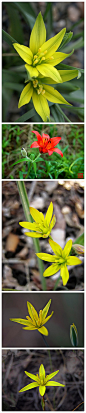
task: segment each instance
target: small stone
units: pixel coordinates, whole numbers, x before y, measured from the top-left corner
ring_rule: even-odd
[[[76,22],[77,22],[80,17],[80,10],[72,5],[73,6],[69,6],[68,9],[68,18],[71,20],[69,21]]]

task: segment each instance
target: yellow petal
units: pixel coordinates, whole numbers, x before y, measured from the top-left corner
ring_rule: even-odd
[[[13,43],[13,45],[15,49],[18,53],[21,58],[28,64],[31,65],[32,63],[32,61],[33,55],[31,51],[28,47],[15,43]]]
[[[65,27],[64,29],[63,29],[55,36],[50,39],[45,43],[44,44],[41,48],[41,52],[43,52],[47,50],[46,57],[46,59],[53,55],[58,48],[61,43],[63,38],[66,31]]]
[[[46,213],[45,220],[45,224],[47,224],[49,226],[52,216],[53,212],[53,203],[51,202]]]
[[[62,268],[61,266],[61,278],[62,276],[63,285],[66,285],[68,281],[69,277],[69,272],[66,265],[65,264]]]
[[[49,77],[51,74],[51,78],[54,80],[56,81],[54,82],[61,83],[62,83],[62,80],[58,70],[50,65],[51,64],[39,64],[41,65],[37,65],[37,69],[39,72],[40,73],[44,76],[47,77],[45,76]]]
[[[76,69],[72,69],[74,70],[59,70],[59,74],[61,75],[62,81],[63,82],[65,82],[74,79],[72,78],[78,77],[78,70]]]
[[[51,299],[50,299],[44,308],[42,312],[42,319],[46,317],[47,313],[48,313],[51,302]]]
[[[48,330],[43,326],[39,328],[37,328],[40,333],[44,335],[48,336]]]
[[[42,237],[42,233],[40,232],[41,233],[33,232],[25,232],[25,235],[31,237],[35,238],[39,238]]]
[[[31,303],[27,301],[27,305],[28,311],[30,316],[33,321],[35,320],[38,321],[38,313],[37,312]]]
[[[54,263],[55,264],[53,264],[46,269],[43,274],[44,277],[50,276],[55,274],[59,271],[60,267],[59,265]]]
[[[33,88],[31,84],[31,81],[30,83],[26,85],[21,94],[20,97],[18,105],[18,109],[19,108],[24,105],[28,103],[29,103],[29,102],[31,99],[33,92]]]
[[[43,221],[44,223],[44,216],[42,212],[40,212],[36,209],[32,207],[30,207],[30,213],[36,223],[41,224]]]
[[[47,388],[43,385],[41,386],[40,384],[39,388],[39,392],[42,397],[45,393],[46,389]]]
[[[36,21],[31,33],[30,40],[30,48],[33,54],[36,54],[38,50],[46,40],[46,30],[44,22],[42,17],[41,12],[40,12],[37,17]]]
[[[33,104],[35,108],[36,112],[37,112],[44,122],[48,122],[50,118],[50,111],[46,98],[41,94],[38,95],[35,91],[34,89],[32,99],[33,100]]]
[[[33,77],[37,77],[38,75],[39,74],[37,69],[27,64],[25,66],[26,70],[29,72],[31,79]]]
[[[68,54],[59,52],[54,53],[53,55],[53,59],[48,59],[46,63],[48,63],[53,66],[56,66],[57,65],[62,61],[71,55],[72,55],[73,51],[72,52]]]
[[[32,383],[31,383],[23,388],[18,392],[21,392],[26,391],[36,387],[40,387],[38,386],[40,385],[34,382]]]
[[[41,378],[45,379],[45,370],[43,364],[41,364],[39,370],[39,376],[40,380]]]
[[[74,256],[69,256],[67,259],[67,265],[78,265],[82,263],[82,261],[78,258]]]
[[[33,380],[38,381],[38,377],[37,376],[26,371],[25,370],[25,374]]]
[[[64,258],[68,257],[69,254],[71,250],[72,246],[72,240],[69,240],[66,244],[63,251],[62,250],[62,255]]]
[[[46,384],[47,382],[48,381],[56,375],[59,371],[60,370],[54,372],[50,374],[49,374],[45,380],[46,380]]]
[[[49,239],[49,243],[53,251],[58,259],[62,256],[62,249],[60,245],[53,241],[54,240]]]
[[[50,86],[44,85],[45,93],[45,98],[49,100],[51,102],[57,103],[60,104],[66,104],[70,105],[70,103],[68,103],[60,93],[52,87]]]
[[[55,311],[52,311],[51,315],[44,319],[43,324],[45,324],[52,316],[54,312]]]
[[[36,253],[37,256],[41,259],[45,261],[51,262],[55,262],[56,258],[57,257],[46,253]]]
[[[33,223],[29,222],[19,222],[19,225],[27,229],[34,230],[34,231],[38,231],[39,230],[39,226],[34,222]]]

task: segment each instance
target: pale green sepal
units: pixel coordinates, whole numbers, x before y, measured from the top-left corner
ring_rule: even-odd
[[[43,44],[44,43],[46,42],[46,30],[44,22],[42,17],[41,12],[40,12],[37,17],[36,21],[31,33],[30,40],[30,48],[33,54],[36,54],[38,50]]]
[[[29,73],[31,78],[36,77],[38,77],[38,73],[39,74],[37,69],[27,64],[25,66],[26,69]]]
[[[13,45],[15,49],[19,55],[27,64],[31,65],[32,63],[32,61],[33,55],[31,51],[28,47],[15,43]]]
[[[68,103],[60,93],[52,87],[50,86],[44,85],[45,93],[45,98],[49,100],[51,102],[61,104],[65,104],[70,105],[70,103]]]
[[[67,54],[65,53],[57,52],[53,54],[53,59],[49,59],[46,63],[48,63],[53,66],[55,66],[59,64],[59,63],[73,54],[74,50],[74,48],[71,53]]]
[[[46,77],[46,76],[50,76],[51,73],[51,77],[54,81],[55,79],[55,82],[60,83],[62,83],[62,80],[58,70],[49,64],[40,64],[42,65],[37,65],[37,69],[42,75]]]
[[[53,55],[56,51],[60,45],[64,36],[64,35],[66,31],[65,27],[64,29],[63,29],[56,35],[47,41],[41,48],[41,52],[47,51],[46,55],[46,59],[47,59]]]
[[[38,95],[35,91],[34,89],[32,99],[33,100],[33,104],[37,113],[38,113],[44,122],[45,122],[49,121],[50,117],[50,111],[46,98],[41,94]]]
[[[20,390],[19,392],[27,391],[28,390],[36,387],[40,387],[38,386],[40,385],[34,382],[32,383],[31,383]]]
[[[18,105],[18,109],[19,108],[24,105],[28,103],[29,103],[29,102],[31,99],[33,92],[33,88],[31,84],[32,83],[30,83],[26,85],[21,94],[20,97]]]
[[[71,80],[76,77],[78,76],[78,70],[76,69],[72,69],[74,70],[59,70],[59,74],[61,75],[62,81],[63,82],[65,82]]]

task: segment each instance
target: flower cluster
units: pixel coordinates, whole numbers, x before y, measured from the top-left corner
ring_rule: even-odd
[[[19,55],[24,61],[26,63],[25,66],[27,73],[27,78],[26,83],[27,83],[20,96],[18,107],[20,108],[22,106],[29,103],[32,97],[33,104],[37,113],[38,113],[44,122],[49,121],[50,115],[50,111],[49,106],[47,100],[51,102],[62,104],[69,104],[59,92],[54,88],[56,84],[65,82],[70,80],[78,76],[78,69],[66,70],[57,70],[56,66],[66,58],[71,55],[73,51],[68,54],[59,52],[56,52],[61,44],[65,34],[66,30],[64,27],[60,32],[46,42],[46,30],[44,22],[40,11],[37,17],[35,24],[32,30],[30,38],[29,47],[16,43],[12,44]],[[54,84],[54,87],[50,86]]]
[[[52,219],[53,209],[53,205],[51,201],[46,214],[45,219],[43,214],[34,208],[30,207],[30,212],[35,222],[32,223],[28,222],[19,222],[20,225],[25,228],[36,231],[34,232],[27,232],[25,233],[26,235],[31,237],[38,238],[42,237],[45,238],[49,237],[49,243],[55,255],[52,255],[44,253],[37,253],[36,255],[41,259],[50,262],[52,262],[52,265],[47,268],[44,272],[43,275],[44,277],[48,277],[55,274],[60,270],[61,278],[62,276],[63,285],[66,285],[68,281],[69,277],[69,272],[67,266],[70,265],[77,265],[81,264],[81,260],[75,256],[71,256],[69,255],[72,247],[72,240],[69,240],[66,244],[63,250],[62,249],[59,244],[58,244],[52,240],[50,233],[55,224],[56,220],[55,216],[54,214]]]

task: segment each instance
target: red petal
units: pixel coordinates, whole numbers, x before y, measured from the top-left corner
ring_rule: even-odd
[[[61,139],[61,137],[55,137],[51,138],[51,143],[52,147],[56,146],[59,142]]]
[[[60,149],[56,148],[52,151],[55,152],[56,152],[63,157],[63,154]]]
[[[38,133],[40,132],[34,131],[31,132],[37,135],[36,136],[38,140],[41,139],[41,135]]]
[[[52,156],[52,154],[54,150],[55,149],[52,149],[47,151],[50,157],[51,154]]]
[[[35,141],[31,144],[30,148],[37,147],[39,147],[39,145],[37,141]]]
[[[49,140],[50,138],[51,137],[47,134],[43,133],[42,136],[43,139],[45,139]]]

